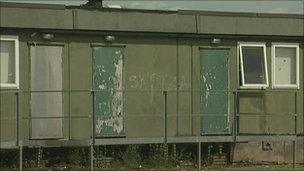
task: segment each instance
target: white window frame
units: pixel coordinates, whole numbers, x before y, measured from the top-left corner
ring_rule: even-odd
[[[238,49],[240,62],[241,70],[241,83],[240,88],[245,89],[263,89],[268,87],[269,86],[268,75],[267,59],[266,52],[266,43],[264,42],[239,42],[238,45]],[[266,83],[264,84],[249,84],[245,83],[245,76],[243,62],[243,58],[242,47],[261,47],[263,48],[264,60],[264,65],[265,79]]]
[[[0,35],[0,42],[3,41],[13,41],[15,46],[14,48],[15,50],[15,79],[14,83],[0,83],[0,88],[3,89],[11,89],[11,88],[15,89],[19,89],[19,41],[18,36],[4,35]]]
[[[272,43],[271,51],[272,55],[271,59],[272,61],[272,88],[279,89],[299,89],[299,77],[300,73],[299,68],[300,70],[299,53],[299,43]],[[296,48],[296,84],[276,84],[275,81],[275,56],[276,58],[275,52],[275,48],[277,47],[287,47]]]

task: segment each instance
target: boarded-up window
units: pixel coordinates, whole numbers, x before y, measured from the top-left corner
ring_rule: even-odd
[[[32,89],[31,98],[31,116],[33,117],[31,120],[31,138],[35,139],[54,138],[63,138],[62,123],[63,109],[62,104],[62,100],[63,96],[61,91],[63,86],[62,83],[62,52],[63,48],[60,46],[31,46],[31,91]]]

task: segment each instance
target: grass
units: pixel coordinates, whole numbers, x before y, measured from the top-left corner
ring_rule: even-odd
[[[197,171],[197,165],[196,146],[192,145],[174,144],[170,145],[158,144],[152,145],[144,145],[112,146],[99,146],[94,148],[94,162],[95,170],[108,170],[117,171],[121,170],[130,171],[166,171]],[[36,149],[25,149],[23,157],[23,170],[35,170],[39,171],[50,170],[77,170],[90,171],[90,149],[86,147],[80,147],[78,148],[68,148],[64,149],[58,148],[54,148],[44,149],[42,157],[37,157],[40,151]],[[295,170],[292,165],[285,165],[265,164],[255,165],[252,163],[240,163],[221,166],[210,165],[208,155],[203,157],[201,171],[304,171],[304,165],[297,165]],[[6,151],[1,153],[0,170],[18,170],[19,164],[19,157],[17,151]],[[205,152],[202,154],[206,154],[209,152]],[[67,169],[63,167],[67,165]]]
[[[203,171],[303,171],[304,169],[304,165],[296,165],[296,166],[295,170],[292,165],[249,165],[245,166],[239,165],[232,165],[224,167],[219,167],[213,166],[202,168]]]

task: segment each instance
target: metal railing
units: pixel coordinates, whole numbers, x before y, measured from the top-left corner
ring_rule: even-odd
[[[62,119],[68,128],[68,135],[64,135],[67,140],[74,140],[71,136],[73,130],[71,129],[72,120],[76,119],[85,120],[90,120],[92,126],[91,137],[83,140],[91,140],[95,145],[96,135],[96,129],[95,127],[96,119],[114,117],[110,114],[104,115],[98,114],[94,108],[94,98],[96,93],[108,91],[123,93],[123,102],[126,103],[126,96],[129,96],[133,98],[138,98],[142,100],[151,100],[151,105],[154,111],[147,111],[151,113],[135,112],[137,113],[131,113],[124,111],[127,106],[123,106],[124,110],[119,116],[125,120],[128,119],[136,119],[141,118],[154,119],[159,118],[158,120],[163,122],[163,126],[154,132],[163,132],[162,136],[159,133],[157,137],[141,136],[135,138],[158,138],[163,139],[163,143],[172,142],[167,140],[173,137],[192,137],[192,141],[201,141],[197,137],[202,137],[212,135],[213,137],[218,136],[230,136],[234,139],[230,140],[234,142],[238,141],[237,137],[245,135],[259,135],[263,136],[268,135],[277,135],[277,133],[262,132],[252,133],[240,132],[240,118],[243,117],[249,118],[250,117],[277,117],[288,118],[294,121],[293,133],[287,132],[284,134],[289,135],[297,135],[297,108],[298,98],[297,91],[249,90],[216,91],[190,90],[106,90],[44,90],[42,91],[1,91],[1,95],[10,93],[15,95],[15,117],[1,117],[0,122],[15,120],[16,129],[15,144],[17,146],[21,145],[19,141],[26,141],[19,134],[27,132],[19,127],[27,121],[36,120]],[[240,112],[240,96],[244,93],[288,93],[294,97],[294,112],[286,113],[266,113]],[[68,100],[63,102],[64,104],[68,103],[68,113],[58,117],[31,117],[30,113],[28,116],[20,115],[20,103],[26,102],[30,107],[29,97],[34,93],[62,93],[68,95]],[[202,93],[208,93],[209,97],[213,94],[226,93],[228,103],[227,106],[234,106],[227,111],[227,114],[211,114],[194,112],[194,109],[201,111],[201,106],[194,106],[194,102],[199,105],[202,103]],[[227,132],[223,132],[211,134],[201,134],[201,128],[194,128],[194,123],[198,118],[200,121],[196,126],[200,127],[202,117],[219,117],[222,116],[227,116],[227,121],[229,123]],[[91,101],[87,103],[91,104],[92,110],[92,114],[76,116],[72,115],[71,108],[71,94],[84,93],[91,96]],[[172,128],[172,118],[176,120],[175,127],[179,128],[179,120],[188,120],[186,121],[181,124],[188,124],[192,130],[185,135],[179,135],[179,132]],[[185,93],[191,101],[187,104],[191,105],[187,107],[190,113],[181,113],[179,104],[177,101],[183,100],[181,93]],[[22,98],[23,102],[20,101],[20,95],[25,95],[26,99]],[[128,138],[127,134],[121,138]],[[172,135],[172,131],[177,133]],[[199,99],[195,98],[194,96],[199,97]],[[27,127],[31,127],[30,123]]]
[[[90,146],[90,162],[91,170],[94,170],[94,145],[116,144],[159,143],[181,143],[185,142],[192,143],[198,143],[198,168],[200,171],[201,155],[201,142],[227,142],[234,143],[253,140],[249,137],[243,138],[249,135],[240,131],[240,117],[274,117],[293,118],[294,122],[294,133],[278,140],[278,134],[260,133],[253,135],[254,140],[262,141],[267,137],[275,136],[276,140],[293,141],[293,166],[295,169],[296,159],[296,141],[295,137],[297,133],[297,110],[298,96],[296,91],[243,90],[221,91],[186,90],[110,90],[73,90],[63,91],[49,90],[47,91],[0,91],[2,99],[2,94],[9,93],[13,94],[15,99],[15,117],[0,117],[0,122],[11,121],[15,122],[16,133],[13,147],[19,147],[19,161],[20,171],[23,167],[23,146],[39,146],[50,145],[50,143],[46,144],[41,143],[40,140],[27,140],[31,143],[26,144],[24,136],[21,139],[20,134],[26,132],[19,127],[23,125],[22,123],[35,119],[39,120],[44,119],[58,119],[67,120],[68,126],[68,138],[63,140],[41,140],[44,141],[52,141],[56,147],[58,144],[62,146],[68,145],[75,146],[79,145],[84,146]],[[136,136],[136,138],[129,138],[128,135],[119,138],[115,137],[110,138],[100,139],[95,135],[96,131],[95,124],[97,118],[102,118],[113,117],[111,114],[103,116],[95,112],[94,105],[94,101],[95,93],[103,91],[123,92],[123,102],[126,102],[126,93],[150,93],[150,96],[147,96],[153,103],[156,93],[158,97],[158,108],[156,113],[155,110],[145,113],[139,112],[133,113],[129,113],[124,110],[120,117],[125,119],[146,118],[150,120],[158,118],[162,121],[162,127],[155,131],[164,132],[160,136],[147,138],[143,136]],[[68,96],[68,115],[57,117],[31,117],[30,111],[26,117],[20,115],[20,95],[25,95],[27,104],[30,106],[29,97],[34,93],[66,93]],[[294,112],[286,113],[268,113],[240,112],[241,99],[240,96],[243,93],[283,93],[294,94]],[[228,107],[227,114],[201,113],[201,104],[202,102],[201,95],[207,92],[209,96],[218,93],[227,93]],[[228,132],[212,135],[201,134],[201,118],[210,117],[227,116],[228,128]],[[92,108],[92,113],[87,115],[72,116],[71,107],[71,93],[87,93],[91,98],[90,104]],[[83,143],[59,144],[65,141],[69,143],[76,140],[71,137],[72,131],[71,125],[73,119],[88,120],[91,126],[90,136],[84,139],[78,141],[88,141],[87,143]],[[188,118],[191,129],[190,133],[186,135],[172,135],[172,125],[169,124],[172,117],[177,120],[184,117]],[[180,93],[187,93],[190,98],[189,107],[189,113],[180,113],[178,100],[182,99]],[[198,130],[194,134],[194,124],[195,118],[199,118]],[[176,103],[171,102],[173,94]],[[143,100],[143,94],[138,98]],[[130,97],[137,98],[135,94]],[[194,103],[198,103],[199,106],[195,106]],[[195,112],[194,109],[199,110],[199,112]],[[170,111],[175,108],[175,112]],[[5,143],[2,140],[1,145]],[[65,100],[62,105],[66,104]],[[172,103],[176,105],[172,107]],[[179,124],[178,120],[175,124]],[[32,126],[28,123],[28,127]],[[155,104],[150,104],[155,107]],[[233,106],[231,109],[228,106]],[[30,127],[27,131],[30,132]]]

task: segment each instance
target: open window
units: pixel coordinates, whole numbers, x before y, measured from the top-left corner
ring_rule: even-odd
[[[299,44],[293,43],[273,43],[272,46],[272,77],[273,87],[276,88],[299,88]]]
[[[0,81],[1,79],[0,86],[2,88],[19,88],[19,44],[18,37],[16,36],[7,36],[1,35],[0,38]]]
[[[241,88],[263,88],[268,87],[268,75],[267,68],[266,51],[266,47],[265,43],[256,43],[241,42],[239,45],[240,64],[241,74]]]

